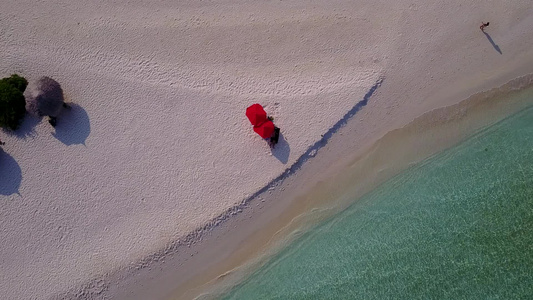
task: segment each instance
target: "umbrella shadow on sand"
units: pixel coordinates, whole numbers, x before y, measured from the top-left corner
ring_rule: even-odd
[[[85,142],[91,131],[89,117],[86,111],[80,106],[73,103],[69,103],[69,108],[64,110],[58,118],[57,123],[55,127],[55,131],[52,135],[67,146],[75,144],[81,144],[85,145]]]
[[[289,156],[290,152],[290,147],[288,143],[285,139],[282,133],[280,132],[278,143],[276,144],[274,148],[270,149],[272,150],[273,157],[274,155],[281,163],[286,164],[288,161]]]
[[[0,148],[0,195],[8,196],[12,194],[19,194],[19,188],[21,183],[22,177],[21,168],[12,156],[5,152]]]

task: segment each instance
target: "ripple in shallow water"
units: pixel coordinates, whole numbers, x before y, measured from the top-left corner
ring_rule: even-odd
[[[533,107],[483,131],[457,147],[444,152],[405,172],[380,187],[331,220],[316,227],[279,254],[270,262],[226,295],[227,299],[394,299],[520,298],[533,294],[533,287],[529,284],[533,279],[533,258],[530,245],[533,245]]]

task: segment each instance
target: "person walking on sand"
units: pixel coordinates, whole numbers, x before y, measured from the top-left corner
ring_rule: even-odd
[[[484,23],[482,21],[482,25],[480,27],[481,30],[484,31],[485,27],[488,27],[490,22]]]

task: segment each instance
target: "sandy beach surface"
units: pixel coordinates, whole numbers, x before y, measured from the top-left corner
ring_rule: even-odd
[[[14,1],[8,0],[0,12],[0,77],[17,73],[32,81],[46,75],[59,81],[72,108],[59,117],[55,130],[46,121],[28,117],[16,133],[1,132],[0,140],[7,142],[0,154],[0,293],[4,299],[157,299],[174,295],[189,299],[202,291],[198,286],[232,268],[231,253],[258,229],[265,238],[280,229],[269,225],[275,220],[280,228],[314,205],[290,200],[334,174],[348,159],[364,154],[381,137],[432,110],[457,104],[475,93],[503,85],[513,79],[533,72],[533,5],[531,1],[484,2],[442,1],[238,1],[234,0],[214,1]],[[252,129],[243,112],[252,103],[261,103],[283,132],[279,144],[273,151]],[[269,212],[242,213],[252,201]],[[491,23],[484,33],[478,28],[483,21]],[[230,230],[238,226],[249,231]],[[510,113],[520,105],[508,107]]]

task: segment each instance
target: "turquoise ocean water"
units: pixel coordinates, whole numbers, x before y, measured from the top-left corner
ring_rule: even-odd
[[[316,226],[289,245],[269,262],[225,295],[223,299],[533,299],[533,108],[529,108],[486,129],[464,142],[429,159],[394,178],[356,202],[348,209],[324,223]]]

